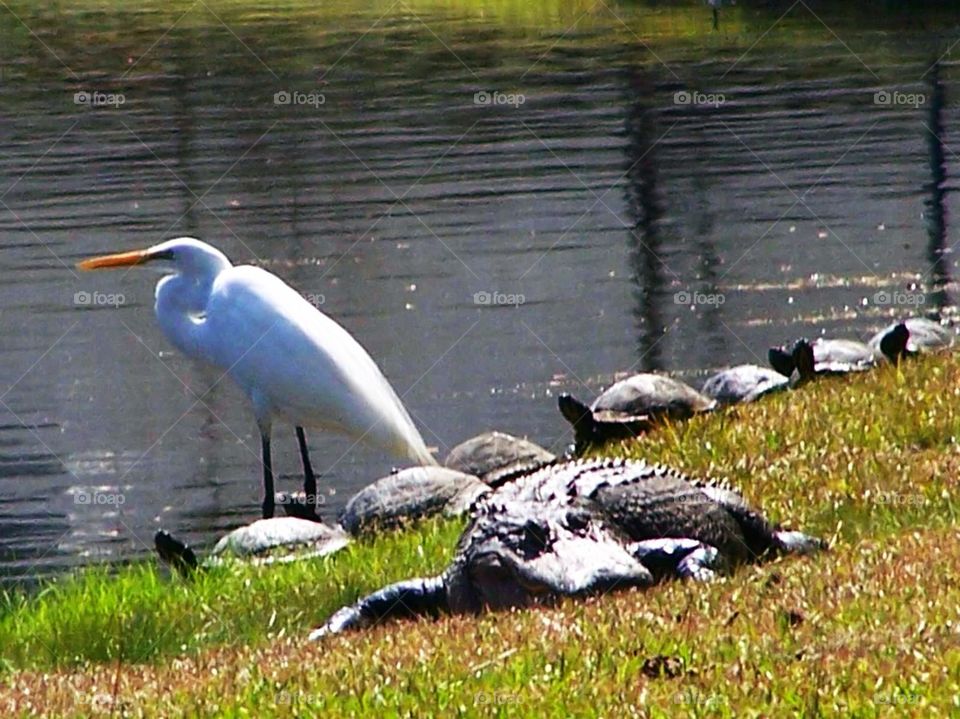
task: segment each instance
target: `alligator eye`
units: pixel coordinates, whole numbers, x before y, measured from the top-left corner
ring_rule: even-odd
[[[519,548],[520,552],[527,557],[537,556],[544,553],[549,548],[549,533],[547,529],[533,521],[527,521],[524,525],[522,530],[523,534]]]
[[[572,512],[568,512],[566,515],[566,524],[573,532],[581,532],[588,527],[590,520],[584,513]]]

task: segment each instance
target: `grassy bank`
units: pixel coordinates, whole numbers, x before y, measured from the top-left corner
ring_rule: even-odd
[[[404,533],[387,535],[321,561],[283,567],[221,569],[191,584],[170,580],[147,565],[110,577],[92,572],[50,587],[35,598],[11,598],[0,612],[0,656],[5,664],[0,706],[2,716],[126,714],[247,716],[340,715],[857,716],[926,716],[960,712],[960,547],[955,486],[960,460],[960,356],[940,356],[859,376],[827,381],[751,405],[668,428],[640,442],[607,447],[604,451],[662,461],[692,473],[728,477],[773,518],[833,540],[831,551],[814,559],[789,558],[742,571],[708,586],[674,582],[646,592],[628,591],[549,609],[400,623],[311,645],[302,636],[334,607],[395,578],[433,572],[443,565],[459,529],[456,522],[431,522]]]

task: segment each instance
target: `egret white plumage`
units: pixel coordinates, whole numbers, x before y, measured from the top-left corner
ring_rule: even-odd
[[[90,258],[77,264],[83,271],[157,263],[171,272],[156,284],[155,313],[166,338],[184,354],[218,367],[232,377],[251,400],[261,438],[264,497],[261,511],[266,519],[274,514],[274,487],[270,447],[272,425],[277,419],[295,425],[304,473],[304,489],[309,503],[316,495],[316,481],[308,455],[304,427],[335,431],[419,464],[436,464],[403,404],[372,358],[343,327],[313,306],[298,292],[269,271],[249,265],[234,266],[218,249],[191,237],[169,240],[146,249]]]

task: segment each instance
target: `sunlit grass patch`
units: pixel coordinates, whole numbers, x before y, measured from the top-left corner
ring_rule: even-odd
[[[4,601],[11,608],[0,617],[0,659],[8,666],[56,666],[106,661],[141,662],[164,656],[191,652],[205,646],[261,641],[291,634],[299,636],[373,584],[382,584],[426,571],[438,571],[448,561],[461,525],[456,522],[431,521],[420,524],[417,531],[390,533],[353,545],[339,553],[322,559],[258,567],[238,561],[202,572],[189,582],[168,575],[153,562],[143,562],[112,572],[102,569],[88,569],[49,584],[35,596],[10,595]]]
[[[147,665],[94,665],[82,671],[24,672],[13,676],[4,699],[22,710],[31,707],[56,715],[88,716],[95,704],[110,712],[148,706],[149,713],[241,716],[497,715],[548,716],[927,716],[949,714],[960,692],[960,542],[953,528],[860,541],[816,558],[786,558],[708,585],[674,582],[650,591],[628,591],[582,601],[565,600],[557,608],[390,624],[311,645],[289,635],[267,643],[221,647],[177,660]]]

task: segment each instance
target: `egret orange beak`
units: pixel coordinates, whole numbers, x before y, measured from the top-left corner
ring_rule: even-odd
[[[76,267],[81,270],[90,270],[107,268],[124,267],[140,264],[154,258],[148,250],[138,250],[127,252],[107,255],[90,258],[77,263]]]

